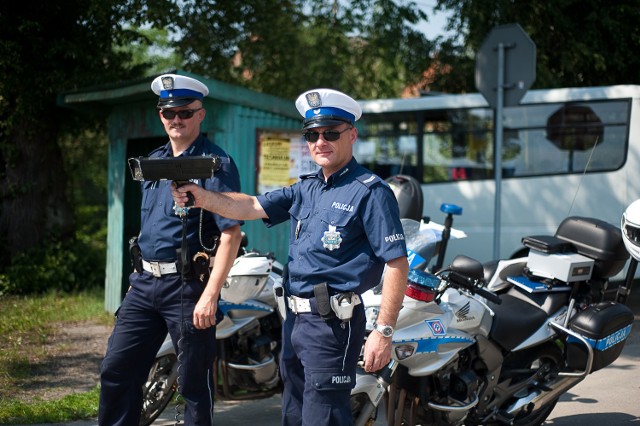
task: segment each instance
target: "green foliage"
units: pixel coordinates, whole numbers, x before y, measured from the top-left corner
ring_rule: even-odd
[[[75,238],[64,240],[52,236],[35,247],[13,254],[11,264],[0,273],[0,296],[4,294],[21,294],[40,293],[52,290],[73,291],[103,287],[105,275],[107,221],[107,148],[108,142],[105,134],[99,128],[73,136],[69,135],[61,139],[60,144],[64,153],[64,167],[69,179],[71,190],[71,196],[76,224]]]
[[[640,15],[640,10],[636,1],[628,0],[612,3],[601,0],[563,0],[554,2],[540,1],[517,2],[506,0],[489,2],[477,0],[438,0],[437,9],[452,12],[448,27],[454,35],[440,42],[441,62],[452,66],[452,73],[467,76],[457,81],[452,80],[452,76],[446,76],[441,82],[450,90],[461,92],[476,91],[473,76],[475,53],[491,30],[496,26],[511,23],[519,23],[536,45],[537,59],[535,88],[576,87],[639,83],[640,77],[636,71],[640,63],[640,59],[635,53],[640,45],[640,29],[637,25]]]
[[[131,57],[129,64],[132,68],[145,67],[144,73],[147,77],[160,74],[181,65],[184,61],[182,54],[173,47],[169,32],[166,27],[156,28],[138,27],[130,29],[141,36],[139,40],[119,46],[115,46],[114,49]]]
[[[141,35],[126,28],[124,24],[135,21],[137,11],[129,11],[125,1],[92,0],[83,2],[72,1],[56,2],[40,7],[27,3],[0,3],[0,70],[3,76],[0,86],[0,205],[0,271],[4,288],[15,285],[7,280],[17,280],[15,271],[30,272],[27,263],[40,264],[45,260],[52,265],[68,265],[75,255],[62,253],[61,250],[74,250],[75,220],[66,173],[62,159],[63,153],[58,142],[63,131],[81,133],[85,129],[94,129],[103,117],[77,113],[56,106],[58,94],[85,87],[142,76],[142,68],[133,66],[128,53],[115,50],[114,46],[127,44],[141,39]],[[43,257],[42,248],[49,245],[60,252]],[[52,278],[50,271],[41,271],[30,278],[46,276]],[[70,288],[70,283],[63,283],[62,288]],[[25,260],[26,253],[35,257]]]
[[[24,252],[14,255],[12,264],[0,276],[0,295],[9,294],[19,294],[42,293],[53,289],[69,292],[101,287],[104,283],[105,257],[105,246],[103,242],[96,241],[84,234],[78,241],[64,242],[53,240]]]
[[[212,78],[293,99],[301,92],[312,87],[328,86],[340,89],[360,98],[390,96],[398,96],[406,84],[420,78],[422,72],[429,66],[431,45],[422,33],[413,29],[414,25],[427,17],[417,9],[414,2],[386,0],[355,0],[350,2],[318,0],[274,0],[210,2],[187,0],[180,3],[179,13],[173,16],[171,27],[180,37],[175,40],[175,49],[184,55],[183,69]],[[158,16],[154,26],[162,19]]]
[[[99,388],[97,385],[94,389],[86,393],[79,393],[68,395],[58,400],[30,402],[29,403],[13,399],[9,399],[0,403],[0,424],[7,425],[20,425],[46,423],[59,423],[82,419],[96,418],[98,412],[99,392]]]

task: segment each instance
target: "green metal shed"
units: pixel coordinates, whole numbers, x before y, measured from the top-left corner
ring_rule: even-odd
[[[138,233],[140,221],[140,202],[139,183],[132,181],[127,163],[128,157],[143,156],[169,140],[157,115],[156,105],[157,97],[149,88],[153,77],[146,79],[123,83],[106,88],[88,89],[61,95],[59,104],[70,108],[101,110],[106,114],[109,141],[108,180],[108,225],[105,294],[105,310],[115,313],[128,286],[128,276],[131,270],[128,249],[128,239]],[[261,131],[299,131],[302,120],[296,110],[293,102],[182,71],[174,73],[190,76],[205,83],[211,91],[204,101],[207,114],[201,126],[202,132],[232,156],[238,165],[243,193],[255,194],[258,165],[258,136]],[[288,225],[284,224],[267,229],[261,221],[246,221],[243,230],[249,238],[249,248],[273,252],[279,260],[286,261],[289,231]]]

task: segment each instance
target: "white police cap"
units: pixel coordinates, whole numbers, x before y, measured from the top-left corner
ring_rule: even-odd
[[[154,93],[160,97],[157,106],[159,108],[172,108],[187,105],[197,100],[201,100],[208,95],[209,91],[206,85],[199,81],[193,78],[181,75],[173,74],[164,74],[155,78],[151,84],[151,88]]]
[[[297,99],[295,104],[300,114],[304,117],[303,124],[303,129],[329,126],[333,126],[345,123],[353,124],[361,117],[362,111],[360,105],[348,95],[333,89],[320,88],[322,89],[315,89],[302,93]]]

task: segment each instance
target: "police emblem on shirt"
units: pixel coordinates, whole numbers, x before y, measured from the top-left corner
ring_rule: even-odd
[[[340,233],[336,230],[336,226],[329,225],[329,230],[324,232],[324,234],[321,240],[323,244],[323,247],[331,251],[340,248],[340,243],[341,245],[342,239]]]
[[[321,98],[319,92],[311,92],[307,94],[306,93],[306,97],[308,105],[313,108],[313,107],[317,107],[321,106]]]

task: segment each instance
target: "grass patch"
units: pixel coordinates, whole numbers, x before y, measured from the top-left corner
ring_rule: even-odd
[[[58,400],[46,401],[40,401],[32,403],[27,403],[14,400],[8,400],[0,402],[0,423],[6,425],[48,423],[58,423],[95,417],[98,410],[99,388],[96,387],[89,392],[68,395]]]
[[[0,424],[23,424],[63,422],[93,417],[97,414],[99,392],[96,388],[87,393],[68,395],[57,400],[44,400],[36,398],[29,402],[21,401],[18,397],[18,390],[22,381],[29,377],[33,365],[46,358],[48,354],[45,344],[52,333],[68,324],[89,321],[95,323],[109,325],[113,324],[113,316],[104,310],[104,294],[102,290],[93,290],[72,294],[53,292],[42,295],[0,297],[0,376]]]

